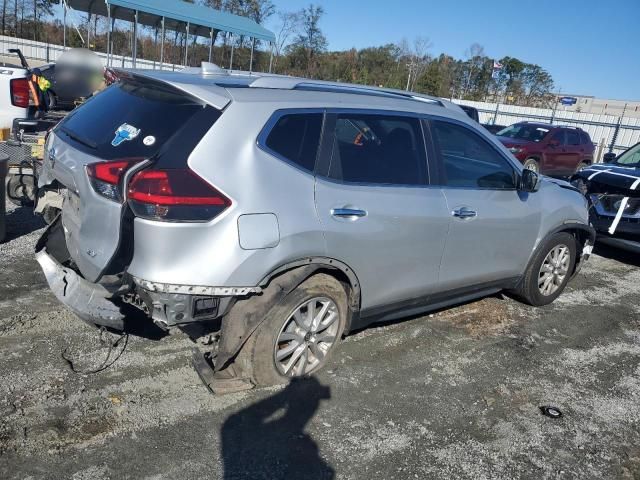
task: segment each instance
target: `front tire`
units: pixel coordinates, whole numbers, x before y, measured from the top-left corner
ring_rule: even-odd
[[[564,290],[574,270],[576,259],[577,248],[575,239],[571,234],[562,232],[555,234],[548,239],[537,252],[527,268],[520,286],[514,293],[522,301],[533,306],[542,306],[552,303]]]
[[[534,172],[539,174],[540,172],[540,168],[539,163],[536,159],[532,158],[527,158],[523,164],[523,167],[526,169],[534,171]]]
[[[324,274],[318,274],[307,279],[281,301],[270,309],[264,320],[242,348],[236,360],[244,371],[251,371],[251,377],[256,385],[263,386],[285,383],[292,378],[307,376],[322,368],[340,340],[345,328],[348,313],[347,296],[343,286],[334,277]]]

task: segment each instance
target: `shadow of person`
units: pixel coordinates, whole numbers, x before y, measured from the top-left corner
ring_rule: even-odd
[[[221,447],[224,466],[224,480],[255,479],[312,479],[317,480],[332,479],[336,476],[334,469],[320,457],[318,445],[304,430],[322,401],[330,398],[330,388],[322,385],[315,377],[304,379],[294,380],[280,392],[273,396],[260,401],[236,413],[227,419],[221,428]]]

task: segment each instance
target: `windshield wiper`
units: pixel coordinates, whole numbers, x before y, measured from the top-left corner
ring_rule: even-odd
[[[63,126],[62,125],[61,130],[72,139],[92,149],[97,149],[98,144],[90,140],[77,134],[71,130]]]

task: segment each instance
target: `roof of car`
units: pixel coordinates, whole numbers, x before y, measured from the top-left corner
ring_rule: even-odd
[[[544,128],[549,130],[560,129],[569,129],[574,130],[583,131],[581,128],[573,126],[551,124],[539,122],[524,121],[519,123],[528,125],[539,128]]]
[[[445,115],[468,121],[468,117],[459,106],[439,98],[408,91],[336,82],[331,82],[279,75],[244,72],[232,72],[213,65],[204,63],[202,68],[188,68],[178,72],[147,70],[123,71],[125,75],[129,73],[167,83],[193,94],[215,106],[222,106],[231,99],[235,101],[257,101],[262,100],[285,101],[289,103],[304,103],[308,107],[318,106],[331,107],[328,102],[340,107],[373,109],[378,108],[402,111]],[[223,102],[222,96],[227,98]]]

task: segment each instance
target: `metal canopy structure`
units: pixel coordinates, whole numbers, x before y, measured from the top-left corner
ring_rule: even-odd
[[[203,6],[188,3],[181,0],[60,0],[64,8],[64,20],[66,32],[66,11],[68,7],[78,11],[104,16],[110,19],[108,34],[108,62],[110,62],[112,51],[111,35],[115,20],[132,21],[134,38],[137,38],[137,25],[143,25],[162,30],[160,60],[161,66],[163,61],[165,30],[185,32],[187,36],[192,35],[210,38],[209,53],[209,62],[211,60],[214,32],[225,32],[230,35],[252,38],[251,49],[250,71],[253,63],[253,52],[256,40],[269,42],[271,46],[271,55],[273,55],[274,34],[251,19]],[[132,56],[135,67],[137,53],[136,42],[133,42]],[[185,66],[188,61],[188,38],[185,44]],[[230,70],[233,68],[233,45],[232,45]]]

